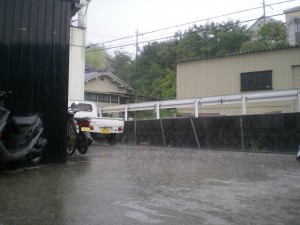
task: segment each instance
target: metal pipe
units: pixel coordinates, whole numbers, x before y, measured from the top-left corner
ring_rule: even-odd
[[[287,90],[265,91],[261,91],[252,93],[234,94],[231,95],[203,97],[197,99],[199,105],[204,106],[209,105],[232,104],[241,104],[243,114],[247,114],[246,103],[251,102],[279,101],[286,100],[293,100],[297,99],[300,101],[298,97],[299,89],[289,89]],[[191,99],[184,99],[168,100],[151,102],[147,102],[128,104],[127,111],[138,111],[151,110],[156,109],[156,116],[158,120],[160,118],[159,113],[159,109],[176,108],[190,108],[194,107],[196,103],[195,98]],[[118,105],[114,106],[107,106],[101,107],[102,113],[119,112],[123,112],[126,110],[125,105]],[[298,109],[300,112],[300,103]],[[197,110],[196,108],[195,108],[195,115]]]
[[[125,119],[124,117],[125,121],[128,121],[128,106],[126,104],[125,109]]]
[[[164,147],[166,147],[165,137],[164,132],[162,121],[160,118],[160,122],[162,134],[163,137]]]
[[[159,103],[156,103],[156,118],[159,119],[160,119],[160,118],[159,105],[160,107]]]
[[[246,98],[243,94],[242,99],[242,109],[243,115],[246,115],[247,114],[246,109]]]
[[[195,136],[195,137],[197,144],[199,150],[200,148],[200,146],[197,135],[194,125],[192,118],[191,121],[192,126]]]
[[[198,111],[198,106],[199,100],[195,100],[194,107],[195,105],[195,116],[196,118],[200,115],[197,114],[199,114]]]

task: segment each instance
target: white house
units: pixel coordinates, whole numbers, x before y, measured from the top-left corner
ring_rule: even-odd
[[[300,6],[298,6],[284,11],[285,15],[286,22],[288,29],[288,35],[289,43],[292,45],[299,45],[300,43]]]

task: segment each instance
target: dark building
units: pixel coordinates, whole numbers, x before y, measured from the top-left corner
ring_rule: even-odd
[[[0,90],[9,90],[13,93],[8,100],[6,106],[11,110],[12,114],[19,114],[35,112],[42,113],[42,117],[44,121],[45,135],[48,140],[47,148],[44,155],[45,162],[49,163],[66,162],[66,131],[68,88],[69,45],[70,19],[75,14],[80,0],[0,0]]]

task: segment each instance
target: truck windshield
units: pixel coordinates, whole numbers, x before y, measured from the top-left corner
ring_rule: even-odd
[[[92,108],[93,109],[91,104],[82,103],[78,103],[77,105],[76,103],[76,109],[81,110],[79,111],[92,112]]]

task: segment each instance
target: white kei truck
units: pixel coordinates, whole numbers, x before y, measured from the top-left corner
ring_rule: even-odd
[[[118,134],[123,133],[124,125],[124,119],[122,118],[102,117],[98,116],[100,115],[96,103],[92,101],[78,100],[69,100],[68,103],[69,107],[73,105],[78,111],[75,115],[74,117],[76,118],[89,117],[90,119],[90,128],[89,133],[90,131],[91,137],[95,140],[100,140],[104,138],[107,140],[110,145],[114,145],[117,143],[118,139]]]

